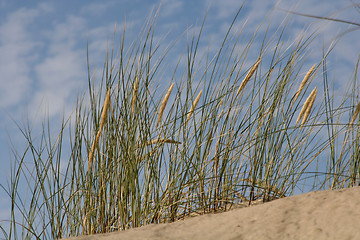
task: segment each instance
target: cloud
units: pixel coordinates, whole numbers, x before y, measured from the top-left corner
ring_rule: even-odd
[[[37,16],[39,15],[39,11],[35,10],[19,9],[8,16],[5,22],[0,27],[0,70],[1,74],[0,81],[1,86],[0,91],[0,107],[3,108],[11,107],[19,103],[23,99],[24,95],[31,85],[31,79],[29,78],[30,70],[29,64],[31,60],[31,56],[38,43],[37,43],[29,38],[29,33],[27,30],[28,26],[32,24]]]
[[[241,6],[243,3],[243,1],[233,0],[225,0],[221,1],[213,0],[205,0],[204,3],[204,12],[207,8],[211,8],[209,9],[215,11],[211,11],[216,15],[211,16],[219,19],[225,19],[229,17],[229,16],[232,17]]]
[[[76,16],[68,15],[63,22],[54,23],[51,29],[46,30],[44,43],[45,53],[42,60],[34,66],[36,79],[38,87],[34,91],[34,97],[31,102],[32,108],[37,108],[45,101],[48,105],[48,113],[50,117],[58,114],[62,114],[63,109],[66,105],[70,105],[69,111],[73,107],[74,99],[72,98],[75,92],[85,85],[86,75],[86,48],[78,47],[86,44],[86,22],[83,18]]]
[[[101,1],[101,3],[91,3],[84,6],[79,10],[80,14],[85,15],[89,14],[92,15],[99,16],[105,14],[108,9],[116,4],[116,2],[114,1]]]
[[[36,21],[41,14],[51,11],[51,7],[46,4],[41,4],[36,8],[31,9],[25,8],[21,8],[7,15],[6,19],[0,26],[0,73],[1,71],[0,82],[1,86],[0,91],[0,108],[5,109],[14,108],[23,101],[24,101],[29,94],[33,80],[31,77],[32,71],[32,62],[37,59],[36,49],[42,44],[33,37],[29,29]]]
[[[180,12],[182,9],[184,5],[184,3],[183,1],[175,0],[165,0],[162,5],[160,12],[162,16],[167,17]]]
[[[76,51],[71,49],[67,49],[62,52],[52,56],[49,56],[42,62],[36,66],[36,74],[38,81],[38,89],[34,90],[35,94],[31,105],[36,108],[41,104],[43,95],[46,97],[46,102],[48,102],[50,110],[49,115],[52,116],[61,113],[62,109],[74,93],[74,90],[78,89],[85,84],[81,84],[86,78],[85,66],[84,62],[79,62],[80,59],[85,59],[84,54],[80,51]],[[70,100],[74,102],[74,99]]]

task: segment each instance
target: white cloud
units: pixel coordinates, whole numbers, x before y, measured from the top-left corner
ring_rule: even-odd
[[[46,36],[50,42],[50,54],[56,54],[62,52],[64,47],[67,49],[72,48],[80,41],[86,36],[86,28],[87,28],[85,19],[81,17],[72,15],[68,15],[62,22],[57,21],[52,28],[46,31]]]
[[[162,2],[164,3],[163,4],[160,10],[161,15],[164,16],[170,16],[173,14],[179,13],[182,9],[184,5],[184,2],[179,0],[166,0]]]
[[[211,16],[220,19],[227,19],[230,17],[231,19],[238,10],[239,10],[243,3],[243,1],[233,0],[224,0],[220,1],[216,0],[206,0],[205,2],[205,6],[206,8],[210,7],[210,11],[212,9],[216,10],[214,11],[216,15],[217,16]]]
[[[34,22],[35,18],[39,15],[39,11],[35,10],[19,9],[8,16],[5,22],[0,27],[0,70],[1,74],[0,81],[1,86],[0,91],[0,106],[3,108],[14,106],[20,102],[31,85],[31,80],[29,76],[31,70],[29,65],[31,60],[31,55],[38,43],[29,38],[29,33],[27,29],[30,24]]]
[[[31,105],[36,108],[40,105],[42,98],[41,96],[46,96],[50,109],[50,116],[61,113],[62,109],[66,103],[66,100],[70,100],[69,98],[74,94],[74,90],[78,89],[82,86],[81,82],[86,79],[85,66],[83,62],[79,62],[79,60],[84,58],[80,51],[72,51],[69,48],[68,50],[50,57],[48,57],[40,64],[36,66],[36,71],[38,79],[38,84],[39,88],[35,90],[35,97]]]
[[[73,96],[75,92],[85,85],[86,75],[86,48],[79,48],[79,45],[84,45],[86,33],[86,21],[81,17],[69,15],[64,22],[56,22],[51,30],[47,30],[45,36],[47,37],[46,44],[46,52],[42,60],[35,66],[36,78],[38,88],[34,89],[34,97],[31,102],[32,108],[38,108],[44,100],[47,102],[50,117],[62,114],[65,106],[68,105],[66,109],[68,111],[72,110],[74,101]]]
[[[43,44],[35,39],[36,38],[29,29],[36,21],[38,17],[45,13],[51,12],[52,8],[50,4],[43,3],[32,9],[26,8],[21,8],[7,15],[6,19],[0,26],[0,70],[1,74],[0,81],[1,86],[0,91],[0,107],[3,109],[15,108],[28,97],[34,80],[30,77],[32,73],[32,63],[38,56],[35,50]]]
[[[98,16],[105,14],[107,9],[115,5],[117,3],[114,1],[101,1],[101,3],[92,3],[88,4],[81,8],[80,13],[83,14],[88,14]]]
[[[0,81],[1,86],[0,91],[0,107],[8,112],[14,117],[27,108],[30,114],[37,112],[37,109],[46,102],[50,116],[55,116],[63,113],[64,107],[70,103],[74,103],[74,93],[85,85],[86,77],[86,49],[80,47],[85,45],[86,39],[86,21],[82,18],[78,16],[69,15],[62,19],[58,19],[53,22],[49,22],[51,27],[37,27],[35,32],[32,26],[39,26],[39,20],[54,9],[48,4],[40,4],[34,8],[22,8],[14,12],[8,14],[6,20],[0,27],[0,70],[1,74]],[[71,105],[67,110],[73,110]],[[28,118],[33,119],[32,115]]]

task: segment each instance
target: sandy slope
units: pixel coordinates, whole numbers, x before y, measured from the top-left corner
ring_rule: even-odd
[[[168,224],[150,225],[143,227],[115,233],[94,235],[67,239],[78,240],[96,240],[141,239],[242,239],[254,239],[258,240],[265,239],[302,239],[333,240],[360,239],[360,187],[331,191],[312,192],[305,194],[273,201],[265,204],[244,208],[236,209],[228,212],[216,214],[210,214],[192,218],[186,220]]]

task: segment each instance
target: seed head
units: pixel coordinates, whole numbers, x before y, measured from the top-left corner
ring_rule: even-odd
[[[244,88],[254,73],[258,67],[261,61],[261,59],[258,59],[257,61],[249,71],[240,85],[237,91],[236,95],[237,97]]]
[[[202,92],[202,90],[201,90],[194,101],[188,114],[187,113],[187,118],[185,124],[186,125],[190,119],[195,109],[197,104],[198,104],[198,102],[200,99]]]
[[[306,74],[300,85],[298,90],[297,93],[296,93],[293,101],[295,102],[295,101],[299,96],[309,79],[316,66],[316,64],[314,64]]]
[[[160,122],[165,108],[168,101],[170,95],[174,86],[174,82],[169,88],[162,102],[159,112],[157,121],[156,126],[157,127]]]

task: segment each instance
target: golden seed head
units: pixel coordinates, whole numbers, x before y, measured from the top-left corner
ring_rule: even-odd
[[[186,125],[190,119],[195,109],[197,104],[198,104],[198,100],[199,101],[202,94],[202,90],[201,90],[194,101],[188,114],[187,113],[187,118],[185,124]]]
[[[156,126],[157,127],[161,120],[163,113],[168,101],[170,95],[174,86],[174,82],[169,88],[162,102],[159,112],[157,121]]]
[[[138,93],[139,85],[139,78],[138,73],[140,71],[137,71],[136,77],[134,85],[132,100],[131,109],[131,119],[132,119],[136,104],[137,97]]]
[[[261,61],[261,59],[258,59],[257,61],[249,71],[240,85],[237,91],[236,96],[238,96],[242,90],[243,90],[247,83],[250,79],[258,67]]]
[[[301,124],[303,125],[306,121],[308,117],[309,116],[313,105],[317,94],[317,90],[315,87],[314,91],[315,90],[314,94],[312,94],[312,96],[308,106],[306,110]]]
[[[94,153],[95,151],[95,147],[97,146],[102,130],[103,127],[105,123],[109,106],[110,104],[110,92],[111,94],[110,88],[107,92],[105,99],[101,116],[100,124],[99,129],[95,138],[95,140],[92,145],[89,155],[88,164],[88,169],[89,171],[92,162]]]
[[[302,117],[302,119],[303,119],[301,124],[303,125],[307,119],[309,115],[312,108],[312,106],[315,100],[317,93],[317,89],[316,86],[312,92],[311,92],[309,96],[304,103],[299,115],[297,119],[296,124],[298,124]]]
[[[357,106],[350,122],[350,126],[351,124],[352,126],[355,121],[359,113],[360,109],[360,101]]]
[[[296,93],[293,101],[295,101],[299,96],[309,79],[316,66],[316,64],[314,64],[309,70],[306,74],[301,83],[297,92]]]
[[[101,117],[100,128],[99,130],[102,129],[103,125],[105,124],[105,120],[106,120],[108,110],[110,103],[110,88],[107,92],[105,99],[103,108]]]

